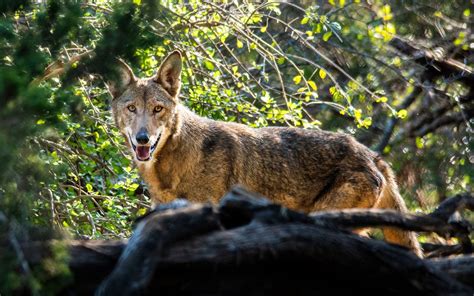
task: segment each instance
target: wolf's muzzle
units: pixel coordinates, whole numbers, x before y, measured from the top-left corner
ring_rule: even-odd
[[[149,142],[149,138],[147,130],[145,128],[141,128],[137,134],[135,138],[136,138],[137,143],[140,144],[144,145],[148,143]]]
[[[137,139],[138,145],[135,145],[132,140],[132,138],[129,133],[129,140],[138,161],[147,161],[151,159],[151,156],[153,152],[156,148],[159,141],[161,137],[161,132],[154,144],[150,146],[148,145],[141,145]],[[149,139],[145,142],[148,143]],[[138,134],[137,137],[135,138],[138,138]]]

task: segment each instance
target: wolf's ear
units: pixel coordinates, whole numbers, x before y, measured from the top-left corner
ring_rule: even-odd
[[[171,96],[175,97],[179,92],[181,84],[180,76],[182,67],[182,57],[180,52],[176,50],[171,53],[162,63],[158,71],[154,80],[164,88]]]
[[[135,79],[132,69],[123,61],[121,59],[117,59],[117,63],[113,66],[116,67],[117,74],[114,79],[108,79],[106,82],[107,87],[114,98],[119,97],[125,90]]]

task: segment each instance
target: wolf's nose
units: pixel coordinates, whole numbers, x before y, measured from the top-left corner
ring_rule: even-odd
[[[140,144],[147,144],[149,140],[149,138],[146,130],[145,129],[141,129],[137,134],[136,137],[136,141]]]

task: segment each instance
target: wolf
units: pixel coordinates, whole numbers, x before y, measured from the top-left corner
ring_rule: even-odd
[[[179,198],[200,202],[217,202],[234,185],[242,186],[288,208],[308,213],[313,211],[358,208],[393,209],[402,212],[407,212],[406,206],[398,190],[393,171],[381,157],[349,135],[327,131],[285,127],[252,128],[242,124],[217,121],[201,117],[186,108],[179,100],[181,84],[182,56],[179,51],[174,51],[166,57],[153,77],[137,78],[129,66],[120,60],[118,64],[119,77],[106,83],[112,96],[112,111],[115,122],[131,151],[138,170],[148,187],[153,203],[164,203]],[[410,248],[417,254],[422,254],[414,233],[386,227],[383,231],[386,241]]]

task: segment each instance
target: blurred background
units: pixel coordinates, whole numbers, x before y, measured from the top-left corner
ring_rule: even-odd
[[[93,239],[129,237],[133,220],[146,212],[150,205],[146,187],[140,179],[111,117],[109,96],[103,81],[110,76],[114,58],[119,56],[131,65],[137,76],[152,76],[168,52],[178,48],[184,55],[182,102],[200,115],[219,120],[240,122],[255,127],[274,125],[324,129],[349,133],[384,157],[396,171],[402,194],[412,212],[430,212],[441,200],[461,192],[472,192],[473,173],[474,62],[473,1],[344,0],[264,2],[260,1],[171,1],[137,0],[130,1],[0,0],[0,292],[6,293],[25,286],[34,294],[54,292],[68,277],[65,262],[67,255],[59,243],[41,270],[31,270],[22,259],[20,242],[65,237]],[[443,239],[435,236],[422,236],[421,241],[438,241]],[[57,71],[61,65],[67,65],[64,74]],[[79,55],[85,56],[79,61],[70,60]]]

